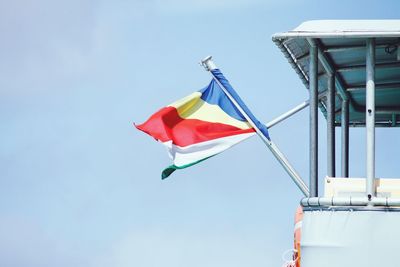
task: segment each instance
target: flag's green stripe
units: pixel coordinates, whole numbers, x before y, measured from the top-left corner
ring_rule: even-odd
[[[203,159],[196,161],[195,162],[180,166],[172,165],[168,167],[162,171],[162,179],[164,179],[170,176],[174,171],[178,169],[183,169],[192,166],[205,160],[216,155],[212,155],[212,156],[207,157]]]

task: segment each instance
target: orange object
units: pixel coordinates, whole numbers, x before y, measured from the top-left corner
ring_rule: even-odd
[[[299,206],[296,211],[295,217],[294,234],[294,248],[293,261],[297,262],[296,263],[296,267],[300,267],[301,253],[300,248],[301,234],[303,215],[303,210],[301,206]]]

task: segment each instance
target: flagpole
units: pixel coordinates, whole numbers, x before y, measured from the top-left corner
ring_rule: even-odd
[[[234,98],[215,76],[211,71],[218,68],[216,66],[212,59],[211,55],[201,61],[201,65],[208,71],[210,72],[213,78],[231,101],[239,111],[245,118],[249,123],[255,130],[258,135],[267,146],[275,157],[295,183],[305,196],[308,197],[309,195],[309,189],[300,176],[297,172],[289,162],[285,156],[274,143],[263,134],[256,124],[250,117],[243,109]]]

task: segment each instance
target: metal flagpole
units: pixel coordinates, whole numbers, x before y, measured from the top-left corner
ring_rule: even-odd
[[[278,148],[274,143],[265,136],[263,134],[252,119],[246,114],[243,109],[226,89],[214,75],[211,71],[217,68],[213,61],[210,55],[201,61],[202,66],[208,71],[210,72],[213,78],[231,101],[239,111],[246,119],[249,123],[255,130],[258,135],[267,146],[275,157],[283,167],[285,170],[305,196],[309,197],[309,189],[300,176],[292,166],[284,155]]]

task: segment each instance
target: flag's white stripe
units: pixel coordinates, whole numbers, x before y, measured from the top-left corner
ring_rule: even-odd
[[[173,161],[176,166],[182,166],[193,163],[208,157],[212,156],[221,152],[246,139],[256,134],[253,131],[252,133],[248,133],[225,137],[203,142],[183,147],[178,146],[172,143],[172,141],[165,142],[163,143],[168,149],[170,155]]]

